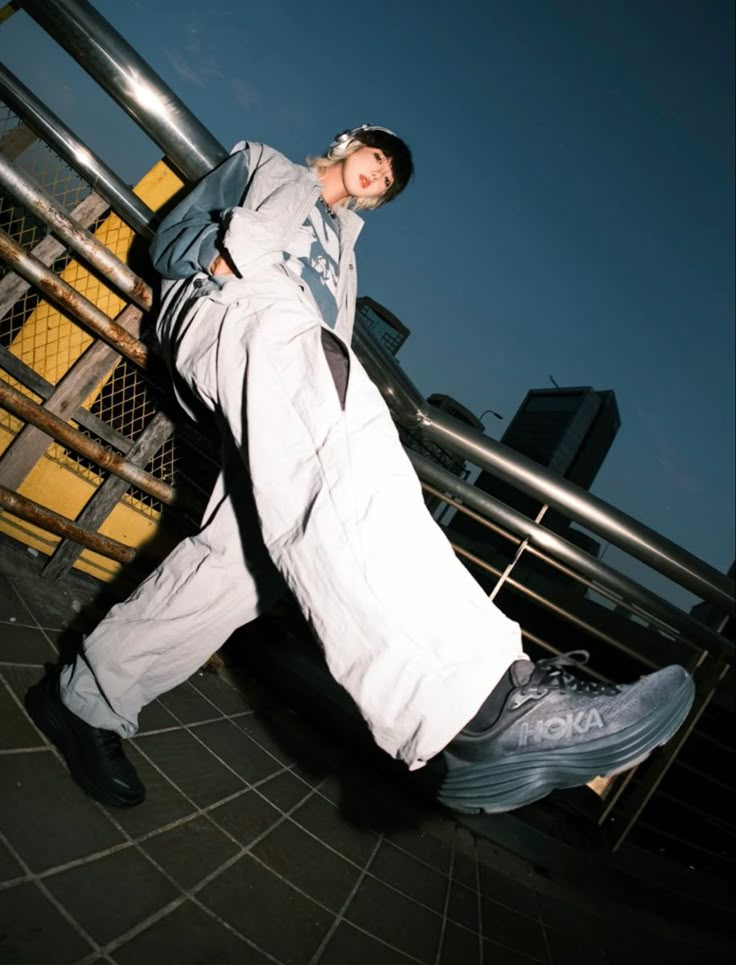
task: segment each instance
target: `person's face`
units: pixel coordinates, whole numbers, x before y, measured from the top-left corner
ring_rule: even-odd
[[[393,181],[393,177],[390,162],[379,148],[367,146],[363,146],[353,153],[343,161],[342,170],[342,178],[344,187],[348,195],[354,198],[373,198],[380,197],[389,188]]]

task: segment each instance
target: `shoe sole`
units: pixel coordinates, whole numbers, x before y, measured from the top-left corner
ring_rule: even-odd
[[[438,801],[453,810],[463,813],[504,813],[524,806],[545,797],[554,790],[584,785],[598,776],[609,777],[630,769],[641,763],[658,747],[668,742],[684,722],[692,705],[695,692],[692,678],[686,677],[680,687],[662,709],[658,719],[654,723],[650,717],[616,734],[564,750],[557,749],[506,755],[503,760],[488,764],[476,763],[460,767],[448,773],[437,795]]]
[[[67,729],[63,722],[55,715],[53,706],[49,706],[49,701],[41,691],[41,684],[28,689],[24,701],[26,709],[37,728],[58,748],[64,758],[72,778],[87,794],[102,804],[120,808],[132,807],[142,803],[145,798],[145,792],[136,799],[117,797],[102,789],[89,779],[80,762],[74,748],[74,741],[68,739]]]

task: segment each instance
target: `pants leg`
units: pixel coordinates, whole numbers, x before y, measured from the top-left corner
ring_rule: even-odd
[[[201,532],[181,542],[128,599],[114,607],[86,640],[83,655],[61,673],[61,696],[66,706],[89,723],[130,737],[136,731],[139,711],[154,698],[189,678],[227,639],[233,631],[265,611],[284,592],[284,584],[263,546],[242,461],[229,459],[214,489]]]
[[[324,647],[329,669],[358,704],[379,746],[416,768],[439,752],[470,719],[513,660],[523,657],[518,626],[500,613],[461,564],[425,508],[417,478],[401,446],[385,404],[352,352],[343,347],[349,370],[346,392],[337,391],[323,345],[323,326],[291,280],[276,268],[248,281],[244,296],[227,303],[236,289],[198,298],[179,292],[177,307],[159,328],[174,353],[178,380],[225,419],[248,476],[260,533],[257,543],[290,587]],[[198,536],[184,542],[130,600],[114,609],[87,641],[86,658],[63,679],[64,703],[89,722],[127,735],[135,731],[137,712],[144,703],[189,676],[234,628],[256,615],[264,599],[238,539],[233,540],[234,503],[225,500]]]
[[[249,470],[262,534],[267,549],[323,645],[330,672],[355,700],[380,747],[416,768],[443,749],[471,717],[514,660],[523,657],[519,628],[497,609],[459,561],[425,507],[417,477],[401,445],[386,405],[353,353],[346,349],[350,369],[343,411],[323,349],[321,322],[297,296],[294,285],[275,276],[251,281],[249,300],[227,307],[219,333],[216,360],[200,359],[187,376],[193,386],[216,370],[218,402]]]

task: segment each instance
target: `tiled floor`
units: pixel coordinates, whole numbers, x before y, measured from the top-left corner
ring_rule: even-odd
[[[68,627],[87,617],[95,589],[78,576],[52,586],[37,576],[38,562],[5,546],[0,586],[0,961],[5,965],[60,965],[103,962],[125,965],[274,964],[288,965],[515,965],[617,962],[681,965],[725,962],[729,945],[722,936],[674,921],[665,910],[655,915],[603,897],[547,865],[538,865],[415,803],[381,774],[351,760],[350,748],[334,741],[276,701],[265,686],[251,681],[237,688],[230,677],[205,671],[145,709],[140,732],[127,748],[149,791],[145,805],[128,811],[106,809],[89,800],[70,780],[59,757],[32,726],[23,709],[23,694],[65,642]]]

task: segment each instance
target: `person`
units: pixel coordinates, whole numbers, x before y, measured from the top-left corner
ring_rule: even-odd
[[[460,562],[425,507],[419,482],[401,445],[387,407],[350,347],[356,291],[354,246],[363,223],[356,211],[379,208],[401,194],[414,172],[410,148],[390,129],[366,124],[339,134],[324,153],[301,167],[266,145],[243,141],[163,219],[151,247],[152,262],[164,279],[156,332],[180,402],[192,416],[203,406],[218,421],[223,443],[222,468],[197,535],[184,539],[127,600],[115,606],[86,640],[74,663],[51,670],[26,694],[26,706],[36,725],[62,751],[72,776],[88,794],[108,805],[130,807],[143,801],[146,792],[120,741],[135,734],[140,708],[191,676],[235,629],[266,611],[288,586],[323,648],[330,672],[354,699],[379,747],[414,770],[440,758],[445,773],[437,794],[439,802],[461,811],[506,811],[560,789],[632,766],[673,735],[688,712],[693,696],[693,681],[681,667],[669,667],[629,685],[602,685],[573,674],[574,655],[531,663],[522,650],[520,627],[499,611]]]

